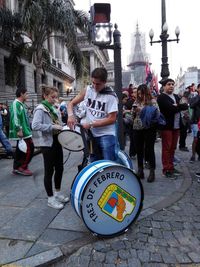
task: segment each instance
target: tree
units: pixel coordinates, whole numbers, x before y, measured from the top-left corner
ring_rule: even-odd
[[[81,77],[84,63],[83,56],[78,46],[77,39],[77,29],[89,36],[89,18],[86,12],[79,10],[75,10],[70,0],[19,0],[19,13],[16,13],[11,16],[8,10],[1,10],[0,15],[0,24],[4,30],[4,25],[8,25],[12,30],[13,35],[23,37],[23,41],[17,45],[18,47],[23,44],[23,48],[19,51],[26,51],[26,53],[32,61],[36,68],[36,88],[38,93],[39,85],[41,82],[41,75],[45,57],[47,54],[44,48],[44,44],[47,39],[54,37],[65,43],[68,51],[70,61],[75,68],[76,76],[77,78]],[[13,24],[14,18],[18,18],[15,21],[16,25]],[[3,29],[2,36],[5,34]],[[17,24],[19,27],[15,28]]]

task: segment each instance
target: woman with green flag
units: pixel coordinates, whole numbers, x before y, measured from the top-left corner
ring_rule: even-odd
[[[54,106],[58,97],[58,90],[56,87],[45,85],[41,85],[42,97],[42,102],[35,108],[34,113],[32,124],[32,129],[36,130],[41,132],[39,141],[44,161],[44,185],[47,193],[48,199],[48,206],[57,209],[63,209],[65,203],[69,202],[69,198],[64,196],[60,193],[63,171],[63,151],[62,147],[58,141],[58,133],[62,130],[62,126],[61,117],[58,110]],[[53,190],[52,180],[54,175],[54,182],[55,190]]]

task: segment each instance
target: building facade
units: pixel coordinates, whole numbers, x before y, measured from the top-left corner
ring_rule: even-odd
[[[69,93],[72,92],[72,96],[82,87],[88,78],[92,69],[98,66],[106,66],[106,64],[109,59],[107,51],[100,50],[96,47],[88,42],[86,36],[77,34],[81,50],[84,54],[86,59],[86,74],[82,80],[78,81],[75,78],[75,71],[69,60],[67,49],[63,43],[52,37],[47,40],[44,44],[44,48],[48,50],[50,55],[50,64],[44,61],[44,67],[41,73],[41,82],[58,87],[60,96],[72,98]],[[38,94],[36,84],[36,70],[34,65],[24,58],[21,58],[20,63],[20,72],[18,77],[16,86],[11,85],[8,78],[9,74],[8,62],[8,58],[10,54],[9,48],[5,47],[0,47],[0,102],[6,102],[9,104],[15,97],[16,87],[19,86],[27,88],[29,95],[29,106],[35,106],[38,101]],[[18,10],[18,0],[0,0],[0,7],[4,7],[9,8],[13,12]],[[72,3],[74,5],[73,0]]]

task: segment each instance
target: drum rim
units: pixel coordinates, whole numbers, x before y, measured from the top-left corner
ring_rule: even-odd
[[[143,206],[144,196],[144,191],[142,183],[140,179],[136,173],[131,169],[121,164],[114,162],[116,165],[124,167],[129,171],[133,173],[137,179],[139,183],[139,186],[141,190],[141,199],[140,203],[138,207],[138,210],[134,218],[128,225],[118,232],[117,233],[109,234],[103,234],[97,233],[90,229],[88,225],[87,225],[83,216],[82,205],[83,197],[85,192],[88,185],[88,182],[85,186],[81,196],[80,205],[79,203],[80,209],[79,208],[80,212],[81,218],[83,220],[84,224],[88,229],[88,230],[94,234],[94,235],[103,237],[107,238],[117,236],[127,231],[128,229],[138,217],[141,211]],[[106,167],[110,167],[112,166],[108,166]],[[114,161],[110,161],[112,162]]]
[[[83,151],[85,147],[84,146],[84,141],[83,144],[83,148],[79,149],[71,149],[67,148],[60,143],[59,139],[59,135],[64,132],[71,132],[76,135],[79,135],[81,138],[82,140],[82,136],[81,133],[79,133],[70,129],[65,129],[61,131],[58,135],[58,140],[62,147],[67,150],[70,151],[74,152],[78,152]]]
[[[103,168],[108,167],[113,163],[113,161],[107,160],[97,160],[99,161],[92,162],[92,163],[88,165],[79,172],[76,176],[71,186],[70,195],[71,202],[73,207],[78,214],[80,216],[81,216],[80,207],[82,199],[83,193],[84,195],[84,190],[90,180],[91,176],[92,175],[97,174],[95,173],[99,172],[99,168]],[[77,186],[80,181],[81,180],[75,181],[79,174],[80,176],[80,177],[87,171],[92,167],[95,165],[100,164],[102,163],[107,163],[107,165],[97,167],[96,170],[95,170],[91,173],[90,174],[87,178],[84,184],[85,184],[84,188],[79,192],[79,196],[81,194],[80,204],[79,202],[78,205],[78,212],[75,207],[76,206],[75,203],[73,196],[75,196],[75,191],[77,188]],[[75,188],[75,190],[72,190],[72,186],[76,187]],[[74,191],[74,194],[72,194],[72,191]],[[115,165],[118,165],[115,163],[114,161]],[[75,183],[76,181],[76,185]],[[82,195],[81,193],[82,191]]]
[[[132,170],[133,170],[133,164],[130,158],[126,152],[121,150],[120,149],[117,153],[118,157],[120,153],[125,156],[130,167],[128,167]],[[122,161],[123,161],[121,158],[119,159]],[[127,167],[129,166],[123,165],[126,167]]]

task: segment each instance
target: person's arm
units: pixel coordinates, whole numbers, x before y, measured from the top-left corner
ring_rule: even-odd
[[[93,128],[100,127],[112,124],[116,122],[117,116],[117,112],[113,112],[109,113],[107,117],[103,119],[98,120],[91,123],[83,123],[82,125],[84,129],[88,129]]]
[[[76,121],[73,111],[74,106],[81,102],[82,101],[83,101],[85,96],[86,90],[81,91],[75,98],[74,98],[69,102],[67,106],[68,118],[67,124],[70,128],[71,129],[73,128],[75,123],[76,123]]]

